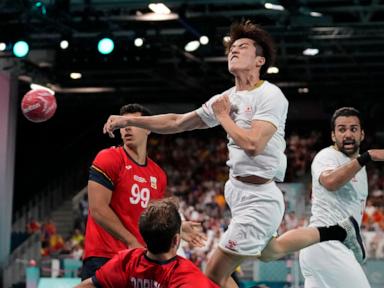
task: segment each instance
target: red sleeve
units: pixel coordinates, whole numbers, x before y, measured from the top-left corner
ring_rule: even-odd
[[[96,278],[98,283],[104,288],[109,288],[129,287],[128,279],[128,275],[124,271],[122,263],[124,263],[124,259],[129,256],[131,250],[124,250],[121,251],[105,264],[98,270],[96,272]]]
[[[116,148],[112,147],[112,148],[101,150],[97,155],[94,160],[90,169],[90,180],[97,182],[102,185],[107,187],[108,189],[113,190],[118,178],[120,171],[122,160],[121,156]]]

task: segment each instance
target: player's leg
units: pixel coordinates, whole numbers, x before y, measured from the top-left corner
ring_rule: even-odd
[[[300,253],[300,266],[305,279],[305,288],[342,288],[346,287],[351,288],[370,288],[370,285],[366,276],[360,264],[356,260],[351,250],[347,249],[341,242],[331,241],[330,242],[322,243],[303,249]]]
[[[289,253],[294,252],[311,245],[318,243],[320,240],[319,230],[314,227],[306,227],[304,228],[299,228],[290,230],[280,236],[276,238],[272,238],[268,244],[262,252],[259,259],[263,261],[272,261],[283,257]]]
[[[344,243],[354,254],[359,263],[365,261],[365,251],[357,222],[353,217],[349,217],[335,225],[323,227],[309,227],[293,229],[276,238],[271,239],[271,240],[261,254],[260,260],[265,261],[272,261],[281,258],[287,254],[304,248],[317,243],[333,240],[337,240]]]
[[[284,211],[284,200],[281,192],[273,182],[261,185],[256,185],[244,183],[231,178],[226,184],[225,189],[226,201],[231,209],[232,219],[228,228],[220,240],[219,247],[215,251],[208,263],[206,273],[215,282],[224,287],[238,287],[234,281],[230,276],[239,264],[249,257],[258,257],[262,251],[276,232],[282,219]]]
[[[238,286],[235,281],[231,277],[231,275],[235,270],[247,257],[231,254],[228,253],[217,247],[208,262],[205,273],[210,279],[216,283],[221,287],[230,288],[237,288]]]

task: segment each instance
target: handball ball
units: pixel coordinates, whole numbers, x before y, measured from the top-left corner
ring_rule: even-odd
[[[22,100],[21,104],[21,108],[24,116],[29,120],[36,123],[47,121],[49,119],[53,116],[55,112],[57,107],[56,98],[50,91],[42,89],[35,89],[37,90],[32,90],[25,94]]]

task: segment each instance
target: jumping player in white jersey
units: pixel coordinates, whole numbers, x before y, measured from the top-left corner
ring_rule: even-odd
[[[321,150],[315,157],[312,164],[312,213],[309,226],[319,226],[334,225],[347,216],[352,215],[357,221],[356,225],[360,226],[368,191],[367,174],[364,166],[370,161],[384,161],[384,150],[370,150],[359,156],[360,143],[364,138],[364,132],[359,111],[351,107],[343,107],[334,112],[331,122],[333,146]],[[300,253],[300,263],[305,280],[305,288],[366,288],[370,286],[361,266],[356,260],[351,251],[338,241],[330,241],[328,242],[320,243],[304,249]]]
[[[288,106],[288,102],[278,87],[260,78],[273,63],[275,52],[273,42],[269,34],[257,25],[249,21],[233,24],[230,31],[230,40],[226,45],[229,72],[235,77],[235,87],[213,97],[197,110],[184,114],[166,114],[149,117],[132,117],[110,116],[103,130],[113,138],[113,131],[122,127],[131,126],[142,127],[161,134],[169,134],[198,129],[203,129],[220,125],[224,128],[228,135],[229,159],[227,163],[230,169],[229,179],[225,186],[225,197],[232,214],[232,220],[219,245],[214,252],[207,265],[206,274],[221,287],[238,287],[230,276],[237,266],[250,257],[257,257],[264,261],[277,259],[289,253],[319,242],[329,240],[342,240],[361,256],[361,249],[355,237],[359,233],[347,219],[342,224],[351,228],[348,235],[343,227],[337,225],[327,228],[319,228],[311,227],[292,230],[275,239],[275,235],[284,214],[283,196],[274,181],[283,181],[286,167],[284,132]]]

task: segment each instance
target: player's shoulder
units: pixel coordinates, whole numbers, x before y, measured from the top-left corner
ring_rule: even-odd
[[[278,94],[282,94],[283,96],[282,90],[276,85],[266,80],[262,80],[263,82],[261,86],[259,88],[268,92],[274,92]]]
[[[153,160],[151,158],[147,157],[147,165],[159,171],[159,173],[166,175],[165,171]]]
[[[322,149],[316,154],[315,159],[317,158],[321,158],[326,157],[326,158],[331,157],[337,157],[337,156],[339,152],[332,147],[333,146],[329,146],[327,147]]]
[[[110,146],[112,147],[105,148],[98,152],[97,156],[120,156],[122,152],[123,148],[120,146]]]
[[[122,265],[125,266],[136,261],[136,259],[140,258],[145,252],[146,251],[145,248],[135,248],[131,249],[128,249],[122,250],[118,252],[118,256],[122,262]]]
[[[190,288],[202,287],[207,288],[219,287],[212,282],[198,267],[189,260],[179,256],[178,256],[178,265],[176,273],[174,273],[174,283],[177,283],[177,287]]]
[[[259,89],[265,95],[266,95],[265,99],[274,99],[279,102],[284,103],[288,103],[288,101],[285,96],[281,89],[276,85],[265,80],[263,80],[263,84],[257,89],[253,90],[256,91]]]
[[[193,276],[195,276],[204,275],[198,267],[193,263],[189,260],[183,257],[179,256],[177,256],[178,266],[178,272],[187,274]]]

